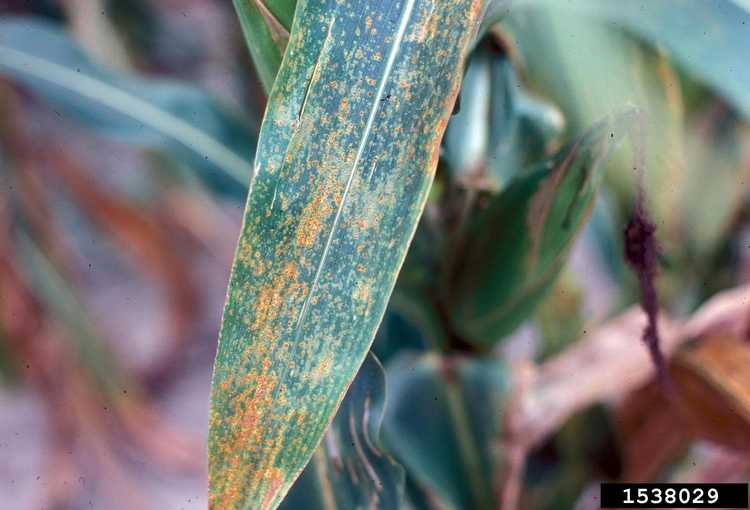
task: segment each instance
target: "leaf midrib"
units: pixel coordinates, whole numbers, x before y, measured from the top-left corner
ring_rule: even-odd
[[[401,14],[398,27],[394,36],[376,94],[374,95],[368,118],[358,144],[358,148],[339,204],[319,262],[308,294],[302,307],[296,324],[295,339],[299,339],[302,325],[306,316],[309,305],[315,292],[333,240],[343,210],[347,201],[355,173],[358,167],[371,133],[375,118],[379,109],[384,91],[393,69],[393,65],[402,43],[416,0],[407,0]]]

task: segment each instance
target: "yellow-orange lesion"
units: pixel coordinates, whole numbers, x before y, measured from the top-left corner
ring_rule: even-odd
[[[296,242],[297,246],[307,248],[311,247],[315,244],[319,237],[324,225],[324,220],[332,213],[333,209],[329,203],[328,198],[321,193],[314,195],[311,201],[305,206],[296,230]]]

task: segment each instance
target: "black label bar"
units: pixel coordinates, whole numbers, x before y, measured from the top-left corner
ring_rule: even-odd
[[[615,483],[601,483],[601,508],[729,508],[733,509],[738,508],[744,509],[748,508],[748,483],[694,484],[681,484],[657,483],[637,484]]]

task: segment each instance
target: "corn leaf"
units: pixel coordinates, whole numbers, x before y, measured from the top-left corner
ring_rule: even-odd
[[[688,71],[722,95],[745,116],[750,116],[750,68],[746,65],[747,49],[750,44],[750,13],[746,9],[746,5],[727,0],[706,1],[702,0],[676,0],[603,2],[599,0],[577,0],[561,3],[548,1],[544,2],[556,8],[571,8],[600,19],[616,27],[620,27],[655,45],[662,45]]]
[[[712,255],[718,247],[725,243],[733,219],[741,208],[750,184],[750,167],[746,163],[750,147],[750,130],[740,117],[727,108],[720,114],[714,124],[706,128],[698,124],[686,133],[686,159],[692,163],[686,169],[687,176],[675,214],[684,234],[683,246],[690,251],[692,256],[704,257]],[[711,181],[711,186],[704,185],[709,174]]]
[[[117,75],[94,63],[58,25],[30,18],[10,18],[0,22],[0,74],[26,87],[48,102],[56,112],[79,122],[99,134],[142,147],[166,149],[182,161],[213,174],[221,172],[227,182],[245,188],[249,177],[255,132],[244,120],[232,114],[214,99],[198,89],[173,80],[155,79]]]
[[[266,92],[269,92],[278,71],[287,44],[296,2],[295,0],[233,0],[234,4],[248,48],[251,54],[258,76]]]
[[[289,31],[291,29],[297,3],[297,0],[252,0],[258,2],[262,2],[265,7],[274,18],[284,27]]]
[[[387,382],[390,395],[383,426],[384,439],[420,489],[430,495],[430,500],[441,502],[440,508],[471,509],[489,509],[498,508],[493,496],[492,473],[496,466],[498,440],[501,432],[501,418],[510,385],[509,374],[506,365],[495,358],[458,358],[442,357],[433,353],[416,356],[405,353],[387,365]]]
[[[486,186],[493,190],[501,190],[518,171],[544,157],[546,146],[559,135],[564,123],[561,113],[554,107],[531,95],[522,86],[511,61],[490,35],[472,52],[460,93],[460,111],[451,118],[443,143],[444,149],[443,157],[453,175],[471,182],[471,178],[486,173]]]
[[[369,354],[349,389],[335,418],[309,463],[282,503],[281,508],[292,510],[303,508],[313,510],[382,508],[395,509],[400,508],[404,490],[404,469],[384,452],[381,445],[380,432],[386,396],[385,373],[381,364],[373,354]]]
[[[583,130],[600,119],[603,112],[633,104],[644,111],[647,132],[646,171],[643,175],[643,186],[660,199],[649,202],[650,212],[659,229],[660,244],[666,255],[691,252],[686,235],[693,227],[684,229],[686,217],[680,203],[685,186],[693,167],[705,171],[686,152],[686,107],[681,92],[685,85],[662,50],[653,51],[636,38],[595,18],[582,15],[580,11],[562,8],[536,9],[527,8],[514,13],[514,35],[535,84],[563,110],[567,124],[575,131]],[[621,264],[621,233],[614,230],[598,228],[593,246],[599,253],[615,280],[621,300],[632,300],[635,296],[630,271]],[[635,197],[634,174],[629,151],[618,151],[608,165],[605,179],[611,207],[615,211],[630,207]],[[662,291],[672,294],[669,271],[665,270],[662,275]],[[675,293],[684,295],[685,285],[691,276],[682,272]]]
[[[467,341],[479,347],[489,347],[511,331],[529,316],[554,281],[562,266],[573,241],[590,214],[602,174],[602,165],[612,150],[626,133],[634,115],[632,111],[607,119],[594,126],[576,141],[567,145],[547,161],[518,177],[480,213],[464,235],[465,248],[447,273],[449,294],[454,301],[451,311],[454,326]]]
[[[440,140],[453,107],[465,58],[480,21],[482,1],[373,0],[369,1],[306,0],[297,5],[293,30],[280,71],[272,88],[256,154],[253,183],[230,282],[214,372],[209,437],[210,506],[215,509],[272,508],[278,505],[313,453],[372,342],[427,196],[438,157]]]

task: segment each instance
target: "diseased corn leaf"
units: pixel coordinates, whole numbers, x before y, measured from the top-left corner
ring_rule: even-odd
[[[284,59],[270,95],[255,161],[255,174],[229,287],[213,378],[209,441],[210,506],[217,509],[272,508],[277,506],[312,455],[371,344],[426,199],[438,157],[439,143],[454,104],[466,53],[478,27],[483,4],[480,0],[356,0],[305,0],[298,4],[294,26]]]
[[[389,393],[389,402],[383,425],[384,442],[404,466],[420,491],[431,495],[428,499],[440,502],[445,509],[491,509],[498,508],[494,500],[491,480],[496,459],[503,407],[510,387],[507,368],[502,361],[492,358],[448,358],[432,353],[417,356],[405,353],[388,364],[386,374]]]
[[[602,175],[602,164],[632,123],[635,113],[630,111],[599,122],[576,141],[567,145],[546,162],[516,179],[481,212],[464,234],[465,251],[455,259],[447,275],[449,292],[453,299],[451,311],[454,327],[465,340],[479,347],[490,347],[527,318],[554,281],[578,232],[589,216]]]
[[[336,509],[349,510],[381,508],[386,509],[400,509],[404,490],[404,473],[402,467],[383,451],[380,438],[380,430],[386,399],[385,373],[378,359],[370,352],[352,383],[332,423],[307,466],[281,505],[282,509],[332,510]]]
[[[614,26],[621,27],[653,44],[664,46],[673,57],[688,71],[720,93],[745,116],[750,116],[750,68],[747,64],[747,49],[750,45],[750,12],[730,0],[666,0],[652,1],[626,0],[618,2],[603,2],[599,0],[577,0],[562,2],[546,0],[544,4],[555,8],[574,9],[599,18]]]
[[[247,186],[251,166],[250,162],[256,135],[252,127],[200,90],[173,80],[155,79],[117,75],[92,62],[59,25],[31,18],[9,18],[0,22],[0,74],[28,88],[48,102],[58,113],[77,121],[103,135],[143,147],[167,149],[181,160],[209,172],[208,178],[215,179],[215,174],[222,172],[225,182],[241,189]]]
[[[279,68],[288,41],[296,0],[233,0],[234,6],[238,16],[247,45],[252,57],[259,78],[266,92],[270,91]]]

